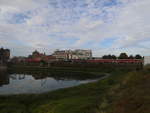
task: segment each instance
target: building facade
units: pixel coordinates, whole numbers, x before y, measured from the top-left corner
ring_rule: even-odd
[[[36,50],[30,55],[29,55],[27,59],[26,58],[26,62],[35,63],[37,63],[42,61],[48,63],[56,61],[56,57],[55,57],[51,55],[46,55],[45,53],[41,53]]]
[[[55,52],[51,55],[57,58],[56,59],[62,60],[66,59],[65,60],[69,59],[69,52],[66,50],[55,50],[57,51],[53,51]]]
[[[92,57],[92,51],[90,50],[86,50],[79,49],[75,50],[56,50],[52,55],[56,57],[58,59],[66,60],[77,59],[91,59]]]
[[[150,64],[150,56],[144,56],[144,65],[146,65]]]
[[[86,50],[76,49],[78,50],[74,50],[72,55],[73,55],[72,59],[91,59],[92,57],[92,51],[90,50]]]
[[[6,64],[8,61],[10,57],[10,50],[8,49],[1,48],[0,51],[0,64]]]

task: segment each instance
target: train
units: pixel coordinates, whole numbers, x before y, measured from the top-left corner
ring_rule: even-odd
[[[136,63],[143,64],[144,61],[141,59],[89,59],[85,60],[77,59],[75,60],[71,60],[72,62],[81,63],[135,63],[138,64]]]
[[[71,59],[69,60],[55,60],[52,62],[65,62],[80,63],[101,63],[106,64],[104,63],[109,63],[114,64],[112,63],[119,64],[124,64],[122,63],[127,64],[143,64],[144,62],[144,60],[142,59]],[[37,63],[43,61],[39,58],[35,58],[33,59],[26,59],[26,62],[36,62]]]

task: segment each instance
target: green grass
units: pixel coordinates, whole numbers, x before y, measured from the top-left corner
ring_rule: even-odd
[[[112,73],[112,76],[94,83],[90,83],[82,85],[75,87],[57,90],[55,91],[42,94],[19,95],[5,96],[0,96],[0,113],[150,113],[150,108],[149,110],[150,102],[150,69],[146,68],[145,70],[136,72],[128,72],[130,73],[120,71]]]
[[[79,66],[73,67],[69,66],[71,67],[67,66],[69,67],[63,67],[59,66],[61,67],[56,66],[48,67],[32,66],[17,65],[13,65],[9,67],[9,70],[18,71],[18,70],[23,71],[47,71],[52,72],[56,71],[58,72],[62,71],[73,72],[89,72],[87,73],[94,72],[100,72],[104,73],[104,72],[106,73],[111,72],[115,70],[115,71],[119,69],[120,70],[125,70],[123,69],[127,70],[131,70],[136,69],[136,66],[133,66],[133,68],[130,68],[130,66],[120,66],[118,67],[122,67],[124,68],[119,68],[114,65],[110,65],[106,64],[108,65],[100,66],[92,67],[92,65],[89,67],[83,67]]]
[[[120,81],[119,87],[116,87],[118,88],[111,90],[115,93],[113,94],[109,94],[114,97],[113,100],[113,101],[110,106],[111,110],[111,113],[150,113],[150,72],[149,68],[145,67],[145,69],[141,71],[137,72],[132,72],[128,73],[128,75],[122,78]]]

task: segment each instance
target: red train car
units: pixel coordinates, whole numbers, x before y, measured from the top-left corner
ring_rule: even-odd
[[[27,61],[25,62],[32,63],[39,63],[41,60],[41,58],[29,58],[25,60]]]
[[[143,63],[143,60],[137,59],[117,59],[117,63]]]
[[[137,59],[115,59],[117,60],[113,59],[97,59],[99,60],[96,59],[94,60],[86,60],[87,63],[143,63],[143,60]]]

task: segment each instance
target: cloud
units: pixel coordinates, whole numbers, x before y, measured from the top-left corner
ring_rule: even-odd
[[[91,48],[94,52],[94,56],[99,56],[108,53],[117,54],[124,51],[130,54],[140,53],[146,56],[149,51],[148,45],[150,42],[150,31],[149,33],[150,25],[150,16],[149,12],[150,0],[82,0],[43,0],[15,0],[11,1],[7,0],[0,0],[0,46],[8,47],[9,48],[13,48],[12,55],[28,55],[35,49],[49,53],[54,50],[58,48],[60,49],[81,48],[87,49]],[[115,41],[110,41],[113,39]]]

